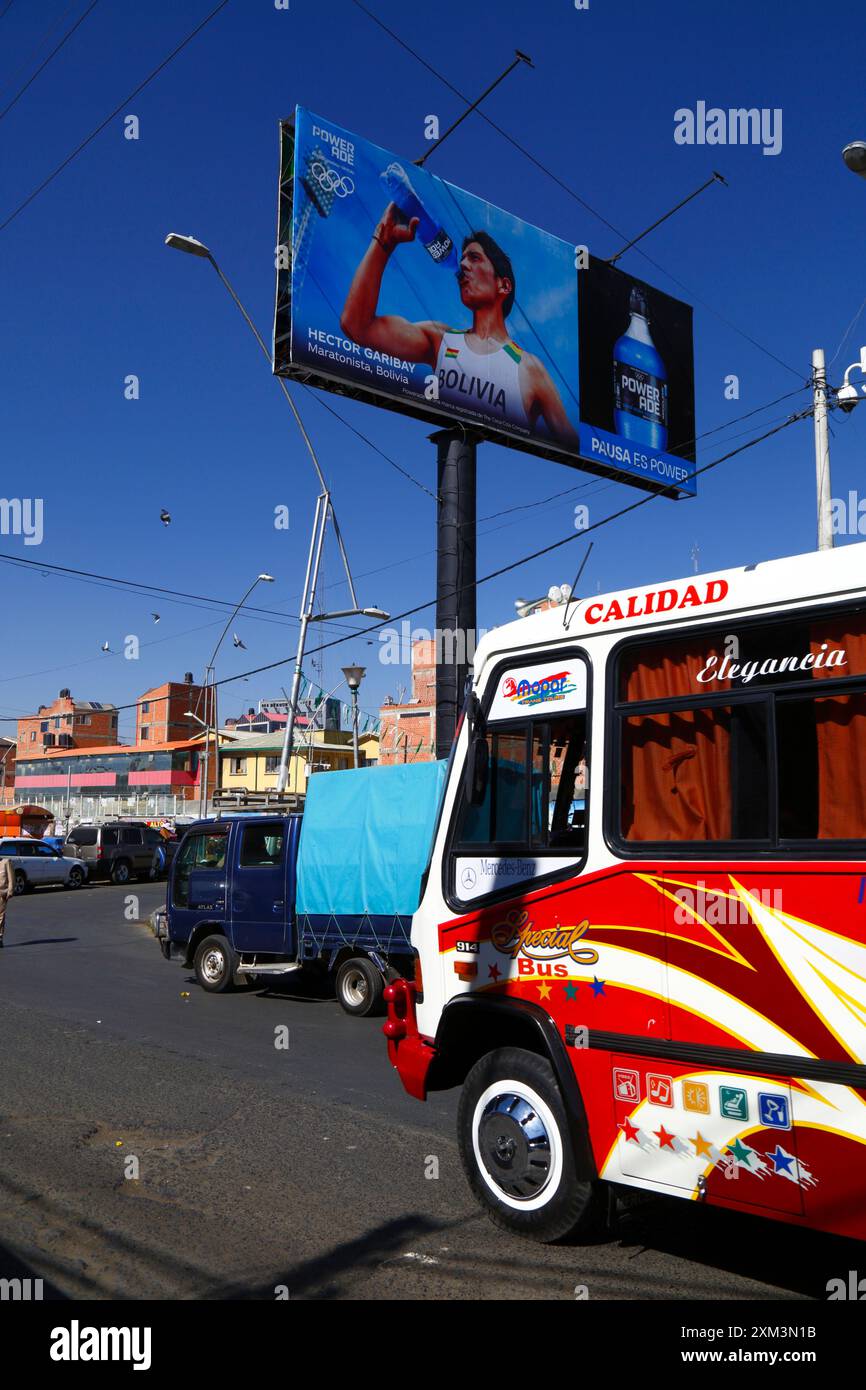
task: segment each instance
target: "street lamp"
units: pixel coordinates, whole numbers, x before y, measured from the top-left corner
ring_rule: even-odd
[[[866,141],[853,141],[846,145],[841,154],[846,165],[851,171],[866,179]]]
[[[189,710],[184,712],[184,717],[195,720],[205,731],[205,748],[207,749],[209,738],[209,726],[193,711]],[[205,811],[204,804],[204,799],[205,789],[203,784],[200,785],[199,812],[201,818],[204,818]]]
[[[366,668],[353,665],[341,668],[351,693],[352,704],[353,738],[354,766],[357,770],[359,764],[358,713],[358,690],[366,672]]]
[[[312,460],[321,490],[316,502],[305,581],[299,614],[300,627],[287,724],[282,751],[277,791],[286,791],[307,630],[310,621],[326,621],[333,617],[364,616],[386,622],[390,615],[377,608],[361,608],[358,604],[347,554],[328,487],[311,441],[285,381],[279,375],[277,379],[286,398]],[[332,524],[346,575],[352,607],[335,614],[317,615],[313,612],[324,540],[329,519]],[[252,320],[208,247],[196,238],[170,232],[165,239],[166,246],[209,261],[237,307],[271,367],[271,354]]]

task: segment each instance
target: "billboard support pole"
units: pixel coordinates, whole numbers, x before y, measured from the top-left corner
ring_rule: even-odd
[[[435,746],[437,758],[448,758],[462,704],[466,677],[474,651],[476,618],[476,437],[462,429],[438,431],[429,437],[437,446],[437,490],[439,499],[437,517],[436,694]],[[450,646],[445,638],[450,633]]]

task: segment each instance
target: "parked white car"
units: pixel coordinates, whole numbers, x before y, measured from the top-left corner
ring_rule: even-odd
[[[64,855],[59,851],[35,838],[21,838],[5,837],[0,839],[0,855],[12,859],[15,881],[15,893],[19,894],[44,884],[63,884],[71,888],[80,888],[85,882],[88,875],[87,865],[77,858]]]

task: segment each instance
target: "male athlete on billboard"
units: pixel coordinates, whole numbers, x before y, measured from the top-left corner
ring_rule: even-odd
[[[472,313],[472,329],[457,331],[443,322],[428,320],[412,322],[400,316],[378,313],[378,302],[384,270],[396,246],[414,240],[419,221],[415,216],[406,224],[393,201],[386,208],[354,276],[341,317],[342,330],[357,344],[409,361],[429,364],[438,381],[438,402],[485,415],[491,420],[532,432],[541,419],[556,440],[577,447],[578,439],[546,368],[536,356],[519,348],[510,336],[505,322],[514,304],[516,281],[510,258],[485,231],[475,231],[465,238],[457,278],[462,302]]]

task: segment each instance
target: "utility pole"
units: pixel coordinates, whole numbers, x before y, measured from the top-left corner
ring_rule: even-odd
[[[829,447],[827,387],[824,349],[815,349],[812,354],[812,364],[817,500],[817,550],[825,550],[833,548]]]

